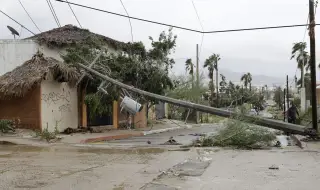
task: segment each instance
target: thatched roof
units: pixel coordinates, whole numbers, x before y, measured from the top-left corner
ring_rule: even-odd
[[[35,40],[40,44],[45,44],[51,47],[61,47],[70,45],[86,43],[88,39],[92,38],[93,37],[100,40],[101,42],[111,46],[116,49],[122,49],[126,47],[127,45],[126,43],[115,40],[99,34],[93,33],[86,29],[82,29],[72,25],[65,25],[65,26],[53,29],[36,35],[28,38],[26,39],[31,39]]]
[[[0,99],[9,99],[13,97],[22,97],[29,91],[36,86],[40,84],[42,80],[47,79],[52,79],[61,82],[67,82],[71,85],[75,85],[80,75],[75,68],[70,68],[64,63],[60,62],[55,59],[49,57],[45,57],[39,52],[33,56],[31,60],[26,61],[24,64],[5,74],[0,77]]]

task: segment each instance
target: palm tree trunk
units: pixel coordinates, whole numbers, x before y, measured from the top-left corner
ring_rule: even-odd
[[[191,74],[192,78],[192,89],[194,89],[194,74],[193,73]]]
[[[218,98],[219,90],[219,86],[218,83],[219,85],[218,79],[219,81],[218,73],[218,69],[216,69],[216,96],[217,108],[218,106],[219,101]]]

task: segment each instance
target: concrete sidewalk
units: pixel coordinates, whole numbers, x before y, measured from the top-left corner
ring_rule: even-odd
[[[186,128],[190,128],[195,125],[186,124],[182,121],[163,119],[165,120],[158,120],[152,125],[146,128],[143,128],[131,130],[113,130],[107,131],[103,133],[78,133],[67,135],[62,134],[57,136],[62,139],[54,143],[49,144],[77,144],[81,143],[82,144],[99,142],[106,141],[126,139],[133,137],[143,136],[153,134],[176,130]],[[24,131],[17,134],[11,135],[7,135],[0,137],[5,141],[12,142],[17,144],[36,145],[44,145],[49,143],[44,141],[40,141],[38,138],[34,138],[32,132],[28,131]]]
[[[80,143],[91,143],[104,141],[117,140],[126,139],[131,137],[135,137],[148,135],[153,134],[166,132],[180,129],[185,128],[191,128],[192,126],[193,125],[186,124],[181,121],[180,121],[164,119],[162,120],[157,121],[151,126],[146,128],[142,128],[133,130],[115,130],[109,131],[105,133],[99,134],[76,134],[72,136],[74,137],[63,138],[65,139],[61,141],[63,142],[75,143],[80,141],[76,140],[81,138]],[[90,136],[89,138],[87,137]]]

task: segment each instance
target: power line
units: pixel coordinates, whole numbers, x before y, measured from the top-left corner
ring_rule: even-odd
[[[202,32],[204,32],[204,28],[201,21],[197,10],[193,0],[191,0],[192,4],[196,14],[198,20],[202,29]]]
[[[0,11],[0,12],[16,23],[31,33],[31,34],[36,35],[36,34],[27,28],[23,25],[21,24],[17,21],[5,13],[1,10]]]
[[[61,26],[61,25],[56,13],[54,8],[51,2],[51,0],[49,0],[49,2],[51,6],[53,12],[56,18],[59,25],[60,28]]]
[[[194,29],[183,27],[175,25],[168,24],[155,21],[134,17],[121,14],[100,9],[84,5],[75,3],[73,3],[69,1],[70,4],[81,7],[93,10],[110,14],[122,17],[124,17],[132,19],[150,23],[171,27],[188,31],[199,33],[209,34],[210,33],[218,33],[237,32],[244,31],[263,30],[271,29],[290,28],[297,27],[308,26],[308,24],[285,25],[276,26],[262,27],[251,28],[235,29],[222,30],[208,31],[201,31]],[[54,0],[56,1],[64,3],[69,3],[63,0]],[[316,25],[320,25],[320,24],[314,24]]]
[[[76,20],[81,28],[82,28],[82,26],[79,21],[77,17],[70,4],[68,1],[69,0],[66,0],[70,9],[72,12]]]
[[[60,23],[57,17],[53,8],[50,0],[46,0],[52,14],[55,20],[55,22],[56,22],[58,27],[61,27]],[[66,3],[68,3],[67,1]]]
[[[204,33],[204,28],[203,26],[199,15],[193,0],[191,0],[194,10],[196,14],[197,18],[202,30],[202,34],[201,39],[200,47],[198,59],[197,61],[201,62],[200,61],[199,57],[201,57],[201,54],[204,37],[204,35],[203,31]]]
[[[125,7],[124,2],[123,4],[122,0],[120,0],[121,3],[128,17],[129,22],[131,31],[132,44],[134,40],[133,39],[133,32],[131,20],[128,12]]]
[[[39,31],[41,34],[41,31],[30,15],[27,10],[26,10],[24,6],[20,0],[18,0],[20,4],[28,16],[35,26]]]

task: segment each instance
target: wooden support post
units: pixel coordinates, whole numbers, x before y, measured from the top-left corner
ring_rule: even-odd
[[[113,113],[112,111],[113,119],[113,125],[114,129],[118,129],[119,125],[119,106],[118,101],[113,101]]]

